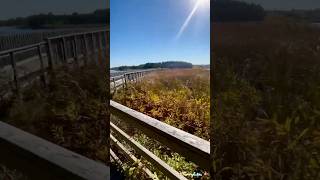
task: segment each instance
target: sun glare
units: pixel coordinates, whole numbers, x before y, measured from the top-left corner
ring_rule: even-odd
[[[196,0],[195,4],[192,10],[185,21],[184,20],[184,24],[181,27],[176,37],[176,39],[179,39],[182,34],[188,25],[190,21],[195,13],[199,8],[200,6],[203,7],[208,7],[209,5],[210,0]]]
[[[208,0],[197,0],[200,4],[207,3]]]

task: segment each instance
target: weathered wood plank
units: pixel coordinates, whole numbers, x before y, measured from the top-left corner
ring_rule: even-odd
[[[110,134],[111,143],[113,143],[117,148],[123,152],[127,159],[129,159],[131,163],[136,163],[138,160],[128,149],[124,147],[125,146],[121,144],[114,136]],[[146,174],[147,175],[152,179],[154,178],[154,174],[140,162],[138,165],[140,167],[142,167],[142,169]]]
[[[0,163],[13,164],[18,169],[22,171],[31,179],[80,179],[101,180],[105,180],[109,179],[110,173],[110,168],[98,162],[89,159],[45,140],[35,136],[0,121]]]
[[[116,126],[112,123],[110,123],[110,126],[113,132],[117,134],[117,135],[121,137],[121,139],[125,141],[141,155],[154,165],[154,166],[171,179],[182,180],[187,180],[185,177],[172,168],[159,158],[140,144],[138,143],[132,138]]]
[[[40,65],[41,76],[40,76],[42,84],[45,86],[46,86],[45,72],[46,72],[44,65],[43,58],[41,50],[41,45],[38,45],[38,49],[37,47],[39,57]]]
[[[15,56],[14,52],[10,52],[10,59],[12,67],[13,73],[13,81],[15,88],[15,90],[18,94],[19,90],[18,76],[17,72],[16,61],[14,56]]]
[[[115,115],[125,122],[142,131],[143,133],[167,146],[173,151],[175,151],[184,156],[204,169],[209,169],[210,165],[210,142],[193,135],[155,119],[144,114],[131,109],[118,103],[111,100],[110,105],[111,114]]]

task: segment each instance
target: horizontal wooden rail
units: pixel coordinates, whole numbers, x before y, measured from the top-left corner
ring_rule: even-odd
[[[103,29],[103,30],[90,31],[84,32],[75,33],[63,35],[60,35],[47,38],[48,39],[54,39],[63,38],[63,37],[65,38],[74,36],[78,36],[91,34],[102,33],[108,31],[107,29]]]
[[[125,141],[141,155],[145,158],[150,162],[158,169],[168,177],[171,179],[180,180],[187,180],[186,178],[171,167],[144,147],[120,129],[112,123],[110,123],[110,126],[111,130],[119,136]]]
[[[210,142],[193,135],[174,127],[148,116],[144,114],[131,109],[118,103],[111,100],[110,103],[110,110],[112,114],[118,117],[123,121],[140,130],[151,138],[156,140],[167,146],[172,150],[182,155],[202,168],[209,171],[210,161]]]
[[[16,48],[24,46],[41,42],[46,38],[56,36],[69,34],[85,32],[92,32],[97,31],[101,29],[106,29],[109,27],[103,26],[98,26],[96,27],[75,28],[59,29],[51,30],[47,30],[32,32],[14,32],[10,33],[0,34],[0,51]]]
[[[138,159],[126,148],[125,147],[125,146],[121,144],[123,143],[119,143],[121,142],[117,140],[114,136],[110,134],[111,145],[112,144],[114,144],[119,150],[123,152],[123,153],[127,158],[128,159],[132,162],[130,163],[134,163],[138,162]],[[153,179],[154,177],[153,173],[147,168],[143,166],[143,165],[141,162],[137,165],[142,168],[142,169],[146,174],[149,178]],[[119,160],[115,159],[118,161],[121,161]],[[116,159],[116,156],[115,157]]]
[[[110,83],[111,93],[115,93],[116,91],[122,87],[122,88],[126,86],[128,82],[135,82],[139,81],[147,74],[154,71],[164,70],[161,68],[156,68],[158,69],[141,70],[139,71],[127,72],[121,75],[110,77]]]
[[[17,52],[26,50],[38,48],[36,47],[47,44],[45,42],[41,42],[39,43],[32,44],[17,48],[7,50],[1,51],[0,52],[0,56],[6,55],[11,53],[13,52]]]
[[[30,134],[0,121],[0,163],[4,164],[20,171],[30,179],[40,180],[41,179],[80,179],[101,180],[105,180],[109,179],[110,173],[110,168],[101,163],[89,159],[81,155],[75,153],[38,137]]]

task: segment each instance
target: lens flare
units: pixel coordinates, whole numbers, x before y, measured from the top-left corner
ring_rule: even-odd
[[[197,0],[197,2],[196,2],[194,7],[188,16],[186,20],[185,20],[178,33],[176,36],[176,40],[180,38],[182,34],[183,33],[190,22],[190,21],[195,13],[199,7],[200,5],[204,5],[209,1],[207,0]]]

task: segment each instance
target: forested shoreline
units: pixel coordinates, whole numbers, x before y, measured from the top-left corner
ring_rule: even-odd
[[[98,10],[93,11],[95,12],[90,13],[82,14],[75,12],[71,14],[66,14],[60,15],[51,13],[31,15],[27,17],[19,17],[0,21],[0,27],[3,26],[15,26],[23,28],[31,28],[35,29],[42,28],[51,28],[68,26],[73,25],[89,25],[87,24],[96,25],[105,25],[109,24],[109,9],[102,9]]]

